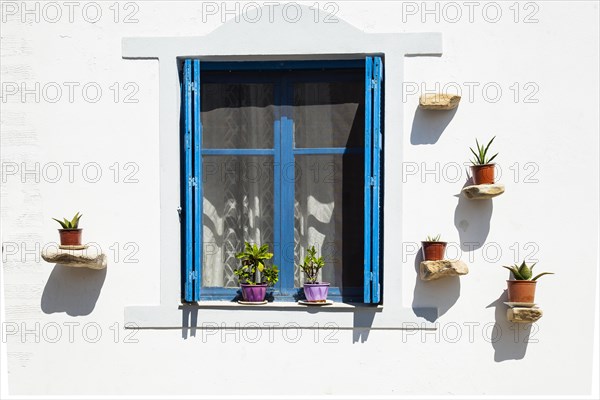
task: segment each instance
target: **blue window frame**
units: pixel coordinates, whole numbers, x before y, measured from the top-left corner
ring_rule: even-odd
[[[362,224],[362,259],[359,264],[351,266],[351,284],[331,288],[329,297],[338,301],[361,301],[365,303],[381,303],[381,267],[380,235],[381,177],[381,154],[382,146],[381,113],[383,66],[381,57],[369,57],[359,60],[272,62],[206,62],[195,59],[184,59],[182,65],[182,252],[182,298],[187,302],[213,299],[230,300],[237,296],[238,288],[202,286],[204,252],[203,237],[203,163],[215,157],[232,157],[263,156],[272,159],[273,200],[272,233],[275,256],[273,262],[280,267],[280,279],[273,291],[275,301],[291,301],[299,294],[294,281],[294,256],[286,255],[285,243],[289,243],[295,248],[294,225],[295,179],[286,179],[284,168],[279,166],[296,166],[303,157],[339,156],[344,157],[360,157],[361,173],[360,192],[364,214],[360,220]],[[201,110],[204,105],[201,94],[207,84],[228,82],[269,84],[273,89],[274,116],[272,124],[273,136],[257,146],[203,146],[203,123]],[[294,85],[299,83],[338,82],[343,85],[357,84],[357,76],[364,93],[364,121],[360,121],[364,132],[359,142],[335,146],[330,143],[318,145],[298,145],[294,141],[295,118],[294,111]],[[344,190],[344,201],[354,196]],[[347,164],[357,164],[355,158]]]

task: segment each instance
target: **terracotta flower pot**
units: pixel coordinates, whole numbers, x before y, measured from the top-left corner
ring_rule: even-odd
[[[434,242],[422,241],[422,253],[424,261],[432,261],[443,260],[447,243],[448,242]]]
[[[312,284],[308,283],[304,283],[304,293],[307,301],[312,302],[324,302],[327,300],[328,290],[331,283],[323,282],[318,283],[314,283]]]
[[[254,285],[246,284],[241,284],[242,296],[244,301],[251,302],[264,302],[266,295],[267,284],[258,284]]]
[[[522,280],[507,280],[508,288],[508,298],[509,302],[534,303],[535,297],[536,281]]]
[[[487,184],[495,184],[495,164],[487,164],[483,165],[471,165],[472,178],[474,185]]]
[[[58,229],[60,237],[60,244],[64,246],[80,246],[82,243],[82,229]]]

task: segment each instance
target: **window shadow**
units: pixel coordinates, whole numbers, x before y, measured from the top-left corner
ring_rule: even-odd
[[[198,321],[198,308],[193,306],[184,306],[182,309],[182,329],[181,331],[183,340],[189,337],[195,337],[197,329]]]
[[[482,200],[469,200],[460,193],[454,196],[459,198],[455,211],[454,218],[454,224],[458,232],[460,240],[460,246],[462,251],[472,251],[481,248],[487,239],[490,229],[490,223],[493,210],[493,203],[492,199]],[[462,187],[469,186],[473,184],[470,177]]]
[[[501,362],[511,360],[519,360],[524,359],[532,330],[532,328],[535,324],[527,324],[511,323],[507,318],[507,310],[508,306],[503,303],[509,300],[505,289],[500,297],[485,308],[490,308],[495,307],[495,323],[491,332],[487,337],[494,349],[494,362]]]
[[[441,135],[454,117],[459,107],[447,111],[425,110],[420,107],[417,107],[413,120],[410,141],[412,145],[420,145],[435,144],[439,139]]]
[[[60,264],[56,264],[53,269],[44,288],[41,299],[41,309],[46,314],[58,313],[63,312],[70,316],[80,316],[89,315],[94,309],[106,277],[107,269],[96,270],[87,268],[74,267],[70,267]]]
[[[420,280],[419,267],[423,258],[420,250],[415,258],[414,264],[416,275],[412,306],[414,314],[423,318],[430,322],[433,322],[446,313],[457,301],[460,295],[460,291],[461,285],[459,277],[448,277],[437,280],[429,281],[424,281]],[[437,308],[437,313],[431,311],[429,307],[433,307]]]
[[[372,327],[375,315],[378,310],[377,308],[364,307],[359,309],[355,310],[353,317],[353,343],[363,343],[367,341]]]

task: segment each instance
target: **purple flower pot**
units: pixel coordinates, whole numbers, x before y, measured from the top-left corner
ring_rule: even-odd
[[[304,286],[304,293],[307,301],[312,302],[325,302],[327,299],[328,291],[330,284],[326,282],[322,282],[320,283],[313,283],[315,284],[305,283]]]
[[[266,295],[267,284],[259,284],[253,285],[245,284],[241,284],[242,296],[244,301],[251,302],[264,302]]]

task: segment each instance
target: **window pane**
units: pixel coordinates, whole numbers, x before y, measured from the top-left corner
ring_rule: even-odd
[[[364,147],[364,81],[349,81],[347,82],[330,82],[298,83],[294,84],[294,105],[293,112],[295,148],[310,147],[314,148],[321,147]]]
[[[203,148],[239,149],[248,148],[273,148],[273,139],[275,112],[273,84],[242,83],[202,83],[201,88],[201,114],[203,141]]]
[[[350,288],[363,287],[363,220],[364,196],[363,155],[299,155],[295,157],[296,169],[294,223],[295,247],[295,287],[301,287],[305,277],[303,272],[297,266],[305,257],[307,248],[313,245],[323,255],[326,264],[319,279],[341,288]]]
[[[269,156],[204,156],[203,161],[203,244],[202,287],[237,287],[238,283],[233,271],[240,265],[234,255],[243,249],[244,241],[272,245],[274,241],[273,234],[273,159]]]

